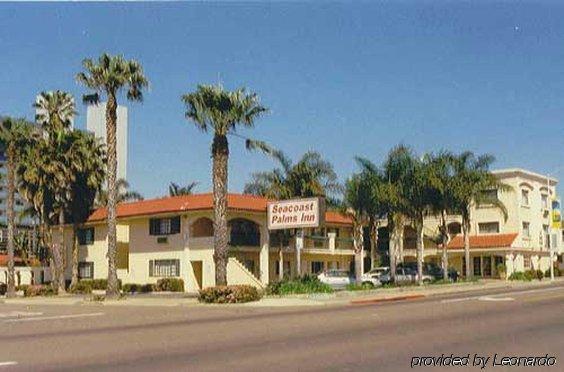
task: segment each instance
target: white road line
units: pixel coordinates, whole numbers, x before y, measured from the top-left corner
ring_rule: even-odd
[[[24,318],[4,320],[4,323],[17,322],[42,321],[40,320],[51,320],[66,319],[86,317],[92,317],[104,315],[104,313],[99,312],[101,313],[95,313],[73,314],[69,315],[49,316],[42,317]]]
[[[16,365],[19,363],[15,361],[6,361],[4,362],[0,362],[0,367],[7,366],[11,366]]]
[[[0,318],[10,318],[15,317],[34,316],[43,315],[43,313],[41,312],[34,312],[16,311],[9,311],[11,312],[1,313],[0,314]]]
[[[560,287],[551,287],[549,288],[532,289],[526,290],[509,292],[493,294],[488,296],[474,296],[459,298],[451,299],[447,299],[441,300],[441,303],[453,303],[472,300],[482,300],[486,297],[488,299],[484,301],[509,301],[509,297],[498,299],[499,296],[517,295],[524,294],[544,292],[557,291],[564,291],[564,288]]]
[[[477,299],[480,301],[494,301],[492,302],[501,301],[514,301],[514,298],[508,297],[492,297],[484,296]]]

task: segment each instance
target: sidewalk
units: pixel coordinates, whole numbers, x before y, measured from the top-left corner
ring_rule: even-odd
[[[527,282],[515,281],[483,280],[476,282],[418,286],[411,286],[391,288],[381,288],[364,291],[345,291],[328,293],[281,296],[265,296],[261,301],[242,304],[228,305],[214,305],[200,304],[193,295],[174,293],[138,295],[127,296],[122,299],[114,300],[94,301],[88,296],[78,295],[43,297],[33,297],[27,298],[21,297],[12,299],[0,298],[0,304],[29,305],[64,305],[107,306],[222,306],[273,307],[320,306],[371,303],[421,298],[454,293],[467,293],[487,289],[504,289],[537,288],[564,283],[564,277],[559,277],[553,282],[548,280]]]

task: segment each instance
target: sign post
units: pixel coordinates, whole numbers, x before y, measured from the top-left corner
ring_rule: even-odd
[[[295,244],[296,252],[296,266],[297,276],[301,276],[301,252],[304,247],[304,228],[318,227],[324,223],[325,213],[325,198],[312,198],[285,200],[273,202],[269,202],[267,206],[267,225],[269,230],[292,229],[297,229]],[[280,261],[282,258],[280,254]]]

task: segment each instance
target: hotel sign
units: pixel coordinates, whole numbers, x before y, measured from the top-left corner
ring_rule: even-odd
[[[268,229],[271,230],[298,228],[317,227],[324,223],[325,211],[325,202],[324,198],[309,198],[303,199],[286,200],[268,203],[267,207]]]

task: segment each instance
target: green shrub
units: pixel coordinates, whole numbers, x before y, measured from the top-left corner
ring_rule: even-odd
[[[514,281],[518,281],[516,280],[523,281],[528,281],[532,280],[532,277],[524,272],[513,272],[509,277],[508,279]]]
[[[155,291],[155,285],[153,284],[141,284],[127,283],[122,286],[122,291],[125,293],[149,293]]]
[[[89,283],[92,290],[106,290],[107,288],[107,279],[84,279],[79,281]],[[122,286],[121,280],[118,280],[118,288],[121,288]]]
[[[92,282],[87,280],[82,281],[82,280],[77,283],[77,284],[70,288],[70,292],[76,294],[88,294],[92,293]]]
[[[229,285],[227,286],[218,286],[205,288],[199,291],[199,301],[205,303],[214,303],[218,304],[227,303],[242,303],[261,300],[262,292],[257,289],[256,287],[248,285]]]
[[[322,282],[315,276],[306,275],[298,278],[280,281],[269,284],[266,289],[266,293],[272,295],[302,294],[313,293],[330,293],[334,291],[330,286]]]
[[[16,291],[21,291],[25,292],[26,288],[30,286],[26,284],[21,284],[23,285],[16,286]]]
[[[373,284],[371,283],[362,283],[361,285],[355,284],[349,284],[346,286],[346,290],[351,291],[357,291],[366,290],[370,290],[375,288]]]
[[[157,291],[180,292],[184,292],[184,283],[182,279],[174,278],[162,278],[164,279],[159,279],[156,284],[156,289]]]
[[[24,296],[26,297],[45,296],[52,295],[56,294],[56,293],[52,287],[53,286],[47,285],[28,285],[24,290]]]

